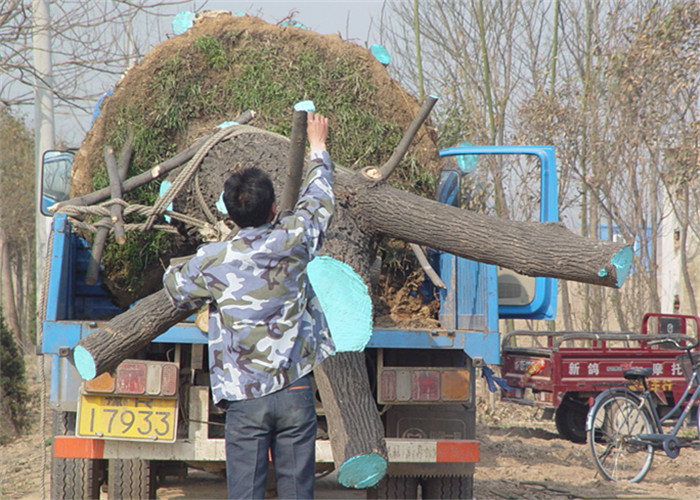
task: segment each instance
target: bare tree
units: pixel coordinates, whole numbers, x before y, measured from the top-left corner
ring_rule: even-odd
[[[98,98],[111,86],[134,60],[140,58],[155,42],[152,38],[162,39],[164,33],[157,33],[152,29],[158,23],[148,23],[149,29],[136,31],[132,27],[134,23],[145,23],[147,19],[162,15],[163,8],[191,3],[184,0],[118,0],[109,2],[51,2],[51,32],[53,67],[52,90],[57,113],[74,114],[89,114]],[[2,104],[13,107],[33,104],[33,86],[37,76],[32,59],[32,0],[10,0],[0,5],[0,92]],[[100,75],[108,77],[100,79]]]
[[[22,343],[33,342],[33,298],[35,294],[33,235],[35,202],[34,197],[34,162],[30,157],[28,165],[24,163],[28,145],[18,140],[13,120],[23,107],[35,104],[34,85],[44,82],[51,92],[56,112],[70,116],[90,114],[98,97],[117,81],[131,63],[145,52],[155,40],[149,38],[163,35],[151,29],[138,33],[131,29],[133,24],[158,15],[165,8],[187,3],[181,0],[158,1],[150,0],[99,2],[55,2],[51,4],[51,21],[49,25],[52,47],[53,68],[51,78],[46,80],[34,66],[32,0],[8,0],[0,4],[0,103],[4,138],[2,147],[3,177],[3,207],[0,243],[2,262],[2,305],[9,328],[22,337]],[[79,140],[87,130],[82,130],[68,139]],[[58,131],[65,141],[69,130]],[[6,193],[23,193],[20,197],[9,197]]]
[[[442,145],[450,145],[465,139],[478,144],[547,143],[557,146],[560,212],[563,222],[583,236],[636,242],[635,263],[627,287],[617,291],[577,284],[560,287],[565,328],[606,329],[612,324],[623,329],[634,328],[643,312],[664,310],[658,280],[660,267],[659,244],[662,224],[672,222],[664,212],[663,194],[664,186],[678,222],[679,235],[693,234],[693,213],[697,213],[697,201],[698,25],[698,3],[685,1],[645,1],[639,2],[588,0],[584,2],[472,2],[436,1],[429,13],[420,14],[420,36],[425,88],[436,88],[441,95]],[[399,63],[394,73],[402,80],[414,81],[413,66],[402,61],[411,61],[413,35],[404,27],[412,26],[409,6],[396,5],[398,23],[388,25]],[[693,238],[682,244],[685,253],[681,264],[689,311],[693,313],[692,262]],[[506,183],[499,215],[512,217],[522,209],[507,205],[507,191],[514,187]],[[526,182],[531,172],[516,165],[508,165],[509,171],[518,171],[517,179]],[[504,165],[493,168],[490,188],[499,191],[498,175]],[[685,148],[689,153],[671,158],[669,148]],[[668,173],[672,167],[685,173],[682,182]]]
[[[31,300],[33,296],[33,282],[26,282],[25,278],[32,275],[34,253],[33,248],[34,225],[33,210],[34,185],[33,166],[33,140],[30,132],[21,120],[10,114],[8,109],[0,105],[0,187],[0,305],[8,327],[14,334],[19,344],[26,348],[33,341],[30,333],[33,329]]]

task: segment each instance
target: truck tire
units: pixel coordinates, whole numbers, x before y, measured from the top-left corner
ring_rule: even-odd
[[[92,459],[68,458],[54,458],[52,452],[51,471],[51,498],[61,500],[84,499],[100,499],[100,489],[104,476],[104,461]],[[60,436],[74,435],[76,416],[76,412],[63,412],[55,411],[53,415],[53,436]]]
[[[156,468],[151,466],[151,462],[147,460],[133,459],[113,459],[109,460],[108,471],[108,496],[109,500],[151,500],[156,498],[157,480]]]
[[[372,500],[379,499],[417,499],[419,479],[415,477],[401,476],[393,476],[387,475],[374,487],[367,490],[367,498]]]
[[[433,477],[423,479],[422,484],[422,499],[473,499],[473,475],[467,476],[455,476]]]
[[[563,438],[575,443],[585,443],[587,439],[586,434],[585,426],[588,409],[587,405],[568,396],[565,396],[555,413],[555,422],[558,433]]]

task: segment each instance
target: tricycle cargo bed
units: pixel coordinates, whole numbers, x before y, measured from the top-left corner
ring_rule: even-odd
[[[671,335],[691,341],[698,336],[699,318],[695,316],[649,313],[644,316],[640,333],[626,332],[578,332],[568,331],[548,332],[514,331],[504,336],[502,343],[502,359],[501,374],[510,387],[502,390],[502,401],[534,406],[555,412],[558,431],[570,440],[586,440],[581,428],[572,430],[582,426],[589,403],[596,395],[612,386],[629,385],[623,378],[623,370],[633,367],[652,368],[652,374],[648,381],[650,388],[654,390],[662,413],[680,399],[685,387],[685,380],[678,359],[680,352],[668,344],[649,345],[651,340],[658,340]]]

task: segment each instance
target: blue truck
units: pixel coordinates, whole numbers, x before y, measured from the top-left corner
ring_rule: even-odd
[[[205,334],[196,325],[194,317],[173,327],[113,371],[84,382],[70,362],[70,352],[77,342],[123,311],[111,302],[100,284],[86,285],[85,276],[90,256],[90,244],[78,234],[69,216],[58,214],[52,217],[41,352],[51,358],[50,408],[53,412],[52,498],[98,498],[106,488],[109,498],[154,498],[159,481],[172,474],[183,478],[191,467],[223,475],[225,468],[223,413],[211,403]],[[500,364],[499,318],[553,319],[556,312],[556,280],[549,278],[527,278],[494,266],[431,251],[431,259],[446,287],[438,289],[440,328],[413,329],[375,328],[365,351],[368,372],[385,428],[389,465],[386,478],[367,493],[372,498],[415,498],[420,490],[425,498],[472,498],[474,468],[480,457],[475,433],[476,413],[476,381],[485,366]],[[558,220],[555,154],[552,146],[485,147],[461,146],[440,151],[445,163],[438,183],[437,200],[456,206],[465,206],[464,197],[476,189],[475,172],[484,158],[524,158],[539,171],[537,220],[554,221]],[[333,470],[333,459],[321,401],[316,401],[320,427],[317,442],[317,472]],[[61,162],[45,162],[44,177],[50,179],[54,165],[66,166]]]

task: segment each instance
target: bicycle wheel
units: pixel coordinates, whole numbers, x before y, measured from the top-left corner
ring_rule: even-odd
[[[641,406],[641,399],[632,393],[624,392],[613,392],[592,409],[588,439],[596,466],[606,479],[616,481],[640,482],[651,467],[654,450],[652,446],[637,442],[635,435],[640,434],[648,434],[653,432],[652,419],[646,409]]]

